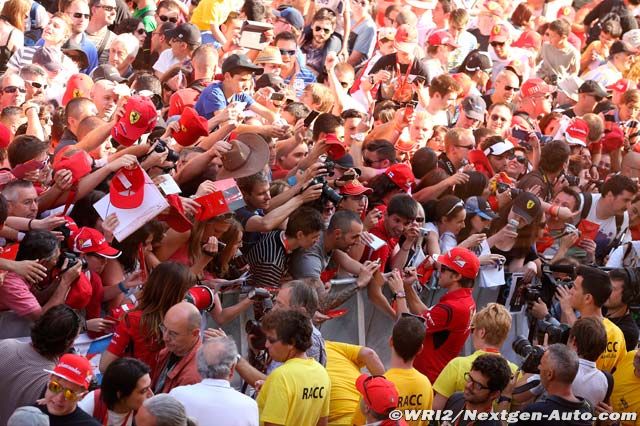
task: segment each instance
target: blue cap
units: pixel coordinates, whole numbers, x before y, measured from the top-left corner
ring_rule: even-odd
[[[287,7],[281,10],[273,10],[272,13],[276,16],[281,18],[287,21],[291,25],[298,30],[302,30],[304,26],[304,19],[301,13],[296,9],[292,7]]]
[[[470,214],[474,214],[479,216],[487,220],[491,220],[495,219],[498,215],[491,209],[491,207],[485,198],[480,196],[472,196],[467,199],[465,203],[465,210]]]

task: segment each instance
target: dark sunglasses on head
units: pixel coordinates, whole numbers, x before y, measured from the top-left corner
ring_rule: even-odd
[[[324,28],[317,26],[314,27],[315,32],[319,32],[321,31],[325,33],[326,34],[330,34],[332,30],[330,29]]]
[[[291,50],[283,49],[279,49],[281,55],[287,56],[291,56],[295,55],[296,51],[295,49]]]
[[[177,23],[178,20],[177,17],[169,17],[165,15],[159,15],[159,19],[163,22],[167,22],[168,21],[173,23]]]
[[[3,92],[6,93],[15,93],[18,91],[21,93],[26,93],[26,89],[15,86],[8,86],[4,88],[3,87]]]
[[[80,18],[89,19],[90,17],[90,15],[89,14],[85,14],[77,12],[75,13],[74,13],[71,15],[75,18]]]

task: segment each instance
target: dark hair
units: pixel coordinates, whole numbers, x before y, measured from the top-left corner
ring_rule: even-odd
[[[0,193],[0,225],[1,225],[5,223],[8,216],[8,202],[6,198]]]
[[[310,319],[301,312],[296,310],[288,309],[275,309],[268,312],[262,319],[261,324],[263,330],[274,331],[281,342],[288,345],[292,345],[298,350],[305,353],[312,345],[312,327]]]
[[[558,34],[562,37],[568,36],[571,31],[571,26],[566,20],[562,19],[558,19],[553,21],[549,25],[548,30],[552,31]]]
[[[339,117],[329,113],[320,113],[316,119],[313,124],[313,130],[312,137],[314,141],[318,141],[321,133],[335,133],[336,129],[344,125],[344,121]]]
[[[297,40],[296,36],[292,33],[287,31],[285,31],[276,35],[275,40],[274,38],[274,43],[277,44],[277,42],[281,40],[286,41],[294,41],[297,45]]]
[[[454,78],[447,74],[443,74],[432,79],[429,86],[429,95],[432,97],[437,93],[443,97],[452,92],[458,93],[460,90],[460,86]]]
[[[8,159],[11,166],[13,168],[20,164],[25,163],[33,159],[42,153],[47,151],[49,147],[49,143],[41,140],[35,136],[27,135],[21,135],[14,138],[7,148]]]
[[[261,1],[257,0],[246,0],[241,8],[241,12],[245,13],[247,20],[256,21],[264,21],[267,15],[267,10],[265,6]]]
[[[383,120],[381,116],[385,111],[391,111],[391,118],[397,109],[397,105],[393,101],[389,100],[384,100],[376,103],[374,108],[373,115],[374,120],[378,120],[386,122],[390,120]]]
[[[465,209],[463,201],[459,198],[453,195],[446,195],[441,198],[437,200],[433,209],[433,215],[430,215],[434,222],[438,223],[444,218],[449,218],[457,214],[461,211]],[[427,212],[425,210],[425,217]],[[457,207],[456,204],[460,204]]]
[[[31,342],[34,348],[39,354],[48,359],[56,358],[67,352],[72,345],[80,330],[81,321],[78,315],[69,307],[65,305],[58,305],[52,307],[46,311],[36,320],[31,329]]]
[[[426,328],[424,322],[414,317],[406,316],[400,318],[393,327],[392,336],[393,347],[396,353],[406,362],[414,358],[421,350],[426,333]]]
[[[315,12],[312,18],[312,22],[320,21],[325,20],[329,20],[332,24],[334,26],[336,25],[337,19],[336,13],[332,10],[328,8],[321,8]]]
[[[118,35],[125,33],[133,33],[138,27],[142,20],[133,17],[129,17],[120,21],[114,28],[114,33]]]
[[[86,227],[96,228],[97,221],[100,217],[97,212],[93,207],[96,202],[103,198],[106,194],[102,191],[94,190],[81,199],[75,202],[73,209],[69,215],[75,222],[79,228]]]
[[[356,223],[361,224],[362,222],[359,216],[355,212],[348,210],[338,210],[333,215],[330,220],[328,227],[328,231],[332,231],[336,229],[340,229],[343,233],[350,232],[352,223]]]
[[[238,187],[243,194],[247,195],[251,195],[256,185],[260,183],[269,183],[268,178],[262,172],[258,172],[258,173],[237,179],[237,183]]]
[[[430,148],[426,147],[422,147],[417,150],[414,154],[411,160],[411,167],[414,175],[416,179],[420,179],[426,175],[430,171],[434,169],[437,165],[438,158],[436,153]]]
[[[130,396],[137,387],[138,380],[145,375],[150,373],[150,367],[138,359],[125,357],[117,359],[108,366],[102,377],[100,396],[103,402],[106,404],[107,408],[113,410],[117,402]]]
[[[371,179],[369,182],[369,187],[373,189],[373,191],[368,197],[369,203],[369,207],[372,208],[376,206],[384,203],[384,197],[393,191],[398,191],[399,189],[397,185],[385,174],[379,174]]]
[[[153,232],[153,223],[148,222],[121,242],[114,240],[112,244],[113,247],[121,251],[121,255],[116,259],[122,266],[125,272],[130,272],[134,270],[138,259],[138,252],[140,244],[143,244]]]
[[[604,305],[604,304],[610,296],[612,291],[612,285],[610,279],[609,274],[599,269],[585,265],[581,265],[576,268],[576,276],[583,276],[582,285],[582,290],[584,294],[589,294],[593,297],[595,306],[600,307]]]
[[[622,299],[622,303],[628,305],[632,304],[636,300],[638,296],[638,292],[636,289],[636,284],[632,282],[630,276],[625,269],[614,269],[609,272],[609,276],[611,280],[623,281]]]
[[[451,12],[453,8],[452,5],[452,1],[450,0],[438,0],[438,1],[441,5],[445,14],[447,14]]]
[[[474,360],[471,366],[471,371],[478,371],[489,379],[487,384],[490,392],[501,391],[507,386],[511,378],[511,370],[506,359],[499,355],[489,354],[482,354]]]
[[[418,213],[418,205],[417,201],[413,199],[410,195],[406,194],[398,194],[393,196],[389,202],[387,210],[387,216],[397,215],[405,219],[414,220]]]
[[[20,242],[16,258],[17,261],[26,260],[32,260],[45,259],[51,256],[59,245],[58,239],[56,237],[51,231],[31,231],[26,233],[24,239]]]
[[[613,176],[606,181],[604,183],[601,189],[602,197],[606,197],[606,195],[610,192],[615,196],[619,195],[626,191],[636,194],[637,192],[637,184],[630,178],[622,174],[618,174]]]
[[[340,117],[344,120],[351,118],[358,118],[363,119],[367,116],[365,114],[355,109],[346,109],[348,110],[344,110],[341,114]]]
[[[377,139],[368,143],[364,146],[364,150],[375,153],[384,159],[389,160],[392,164],[396,162],[396,150],[393,144],[387,140],[381,139]]]
[[[543,215],[541,210],[540,214],[533,218],[532,222],[517,231],[518,235],[512,250],[511,254],[517,254],[513,257],[524,257],[538,238],[538,233],[542,226]],[[508,216],[513,206],[513,200],[511,200],[502,207],[498,213],[498,218],[492,221],[490,235],[494,235],[507,225]]]
[[[570,148],[566,142],[558,140],[553,140],[553,141],[546,143],[542,148],[539,168],[544,172],[555,173],[561,171],[570,155]]]
[[[606,330],[601,320],[596,318],[586,318],[584,317],[577,320],[571,327],[569,337],[573,337],[579,357],[589,361],[595,362],[606,349],[607,343],[607,335]]]
[[[515,9],[511,17],[511,21],[515,27],[521,27],[532,19],[533,13],[530,7],[525,3],[520,3]]]
[[[472,196],[479,196],[483,194],[488,182],[486,175],[478,171],[471,170],[463,172],[469,176],[469,180],[463,184],[459,184],[455,185],[453,193],[460,198],[464,200]]]
[[[289,237],[296,237],[298,232],[302,232],[304,235],[308,235],[314,232],[324,231],[325,227],[324,219],[319,211],[313,208],[305,206],[294,211],[287,223],[285,234]]]

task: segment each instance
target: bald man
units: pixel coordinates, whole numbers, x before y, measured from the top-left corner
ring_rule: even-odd
[[[158,366],[154,374],[153,386],[155,393],[167,393],[175,387],[199,383],[202,380],[197,367],[197,352],[201,345],[200,331],[201,317],[200,313],[194,305],[187,302],[180,302],[168,310],[160,327],[165,345],[164,349],[160,352]]]
[[[509,70],[502,70],[498,75],[494,84],[494,92],[490,95],[486,95],[482,98],[485,100],[487,107],[494,103],[511,103],[520,89],[520,82],[518,76],[513,72]]]
[[[621,168],[622,174],[630,178],[640,178],[640,153],[633,151],[631,151],[624,155],[622,162],[622,166]]]

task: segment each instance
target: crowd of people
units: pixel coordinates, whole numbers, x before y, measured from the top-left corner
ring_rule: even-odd
[[[0,360],[0,424],[145,426],[214,425],[498,425],[502,420],[472,420],[465,413],[574,413],[574,419],[517,420],[517,424],[560,425],[622,424],[640,426],[640,420],[619,413],[640,413],[639,317],[640,291],[640,0],[487,0],[472,2],[465,0],[0,0]],[[389,336],[383,347],[368,347],[327,331],[329,325],[360,326],[374,317],[385,318],[363,331],[365,338]],[[77,352],[80,335],[109,344],[96,357]],[[406,409],[439,410],[446,417],[410,419],[391,414]]]

